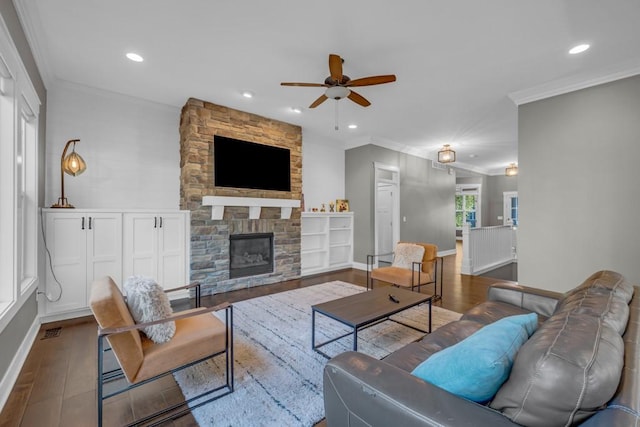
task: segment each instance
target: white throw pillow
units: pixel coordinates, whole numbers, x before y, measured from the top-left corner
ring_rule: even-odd
[[[124,281],[124,290],[126,295],[128,307],[136,323],[143,323],[163,319],[171,316],[173,312],[168,298],[162,287],[150,278],[142,276],[131,276]],[[169,341],[175,333],[176,328],[174,320],[163,323],[143,328],[143,332],[153,341],[157,343],[163,343]]]
[[[411,269],[413,268],[413,262],[422,262],[425,250],[424,246],[410,243],[398,243],[395,249],[393,263],[392,261],[392,266],[400,268]],[[421,267],[416,266],[416,271]]]

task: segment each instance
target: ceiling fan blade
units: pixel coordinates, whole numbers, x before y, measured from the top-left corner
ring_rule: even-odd
[[[328,97],[323,94],[310,105],[309,108],[315,108],[329,98]]]
[[[342,81],[343,74],[342,69],[342,60],[339,55],[331,54],[329,56],[329,68],[331,77],[334,81],[338,82]]]
[[[372,104],[366,99],[357,93],[351,90],[348,96],[349,99],[358,104],[364,107],[367,107]]]
[[[282,82],[281,85],[284,86],[294,86],[313,87],[330,87],[326,84],[314,83],[306,83],[286,82]]]
[[[367,86],[388,83],[396,81],[396,75],[381,75],[379,76],[374,76],[362,78],[351,80],[344,85],[350,87]]]

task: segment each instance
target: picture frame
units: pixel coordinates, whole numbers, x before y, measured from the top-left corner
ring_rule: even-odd
[[[336,212],[349,212],[349,201],[345,199],[336,199]]]

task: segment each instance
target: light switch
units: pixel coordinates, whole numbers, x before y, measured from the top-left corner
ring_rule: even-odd
[[[407,221],[406,216],[403,216],[403,222],[406,222]]]

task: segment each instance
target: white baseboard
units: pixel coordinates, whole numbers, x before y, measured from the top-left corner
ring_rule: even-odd
[[[0,413],[5,405],[22,368],[31,349],[40,329],[40,321],[38,317],[36,317],[24,338],[13,359],[0,383]]]

